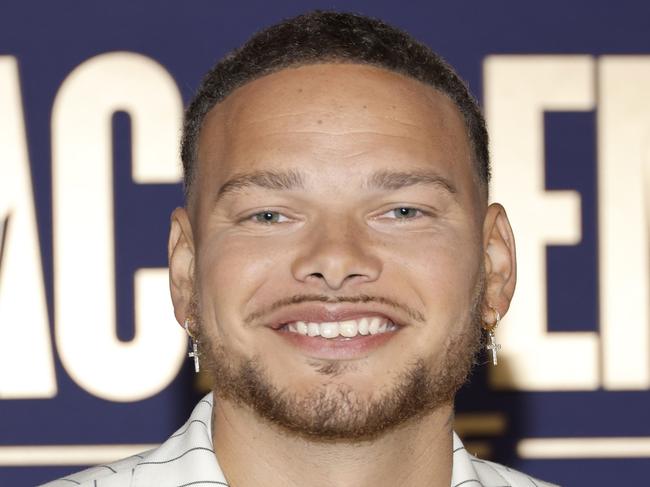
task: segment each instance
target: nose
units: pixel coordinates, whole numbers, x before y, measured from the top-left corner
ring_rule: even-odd
[[[382,263],[379,257],[375,254],[366,229],[351,222],[339,222],[334,223],[320,224],[318,229],[310,231],[304,246],[292,263],[292,272],[296,280],[310,284],[315,283],[322,287],[324,286],[331,290],[339,290],[345,285],[352,285],[356,283],[369,282],[377,280],[381,273]]]

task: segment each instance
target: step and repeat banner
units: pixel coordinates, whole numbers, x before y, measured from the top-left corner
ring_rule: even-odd
[[[556,483],[571,486],[645,485],[650,457],[650,9],[647,2],[500,2],[261,1],[113,2],[4,2],[0,7],[0,486],[31,486],[89,465],[111,461],[158,444],[183,422],[204,388],[186,360],[186,337],[173,318],[167,283],[166,244],[170,211],[182,203],[178,141],[183,107],[210,65],[254,32],[285,17],[316,8],[334,8],[374,15],[403,28],[451,61],[483,104],[490,131],[494,172],[492,198],[507,208],[517,240],[519,279],[515,299],[497,334],[503,346],[498,367],[480,366],[458,398],[457,426],[470,451]]]

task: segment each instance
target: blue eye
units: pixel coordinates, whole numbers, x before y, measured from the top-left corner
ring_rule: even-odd
[[[399,208],[395,208],[391,210],[397,219],[411,219],[418,216],[418,213],[422,213],[422,211],[416,208],[406,207],[401,207]]]
[[[279,212],[269,211],[265,211],[254,214],[251,217],[255,222],[260,223],[268,224],[275,223],[280,223],[279,219],[283,216]]]

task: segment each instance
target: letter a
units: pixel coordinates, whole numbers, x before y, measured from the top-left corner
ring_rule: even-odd
[[[49,398],[55,396],[57,391],[43,277],[37,226],[19,83],[19,78],[16,59],[10,56],[0,56],[0,326],[0,399]]]

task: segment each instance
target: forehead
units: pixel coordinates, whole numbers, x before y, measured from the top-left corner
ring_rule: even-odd
[[[472,173],[472,156],[463,117],[453,102],[441,92],[416,80],[373,66],[349,64],[317,64],[284,69],[246,84],[236,90],[209,112],[204,121],[199,139],[198,154],[199,187],[205,178],[225,181],[234,174],[277,166],[294,169],[298,165],[321,178],[336,171],[382,165],[381,170],[392,165],[401,170],[408,170],[410,165],[435,165],[449,176],[464,177]]]

